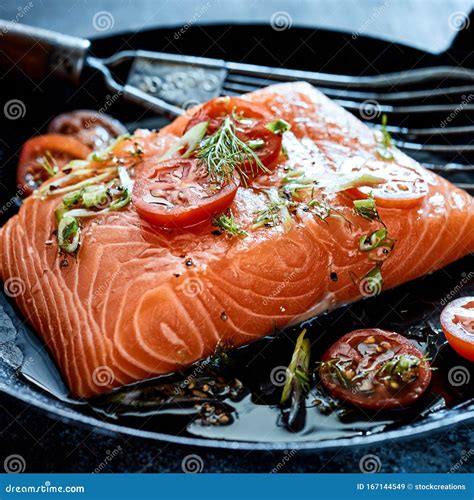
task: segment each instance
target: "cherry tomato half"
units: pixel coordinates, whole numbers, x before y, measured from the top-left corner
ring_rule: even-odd
[[[218,187],[210,181],[206,167],[196,160],[192,159],[175,159],[167,161],[148,159],[137,169],[132,199],[137,211],[142,218],[155,225],[168,228],[182,228],[191,226],[210,219],[215,215],[224,211],[230,206],[237,192],[237,186],[233,181]]]
[[[117,120],[106,114],[101,114],[92,110],[76,110],[78,111],[67,112],[59,115],[54,118],[49,125],[48,132],[68,135],[74,137],[89,147],[93,150],[100,150],[104,148],[114,139],[119,136],[127,133],[127,129]]]
[[[30,138],[23,146],[20,155],[19,162],[17,168],[17,185],[22,186],[25,197],[29,195],[42,183],[50,177],[47,168],[56,166],[60,168],[70,161],[76,159],[85,159],[91,151],[91,149],[75,138],[59,134],[47,134]]]
[[[358,172],[368,174],[385,179],[387,181],[375,187],[361,187],[348,190],[347,192],[357,198],[366,198],[371,194],[374,196],[377,206],[388,208],[411,208],[419,206],[428,192],[428,186],[426,180],[416,170],[409,167],[399,165],[394,162],[387,162],[376,160],[366,160],[362,158],[352,158],[344,163],[342,170],[345,172]]]
[[[338,340],[323,356],[319,371],[322,382],[331,395],[360,407],[371,409],[389,409],[409,406],[425,391],[431,381],[431,372],[429,363],[418,349],[407,339],[399,334],[378,329],[361,329],[348,333]]]
[[[271,120],[271,115],[264,107],[236,97],[219,97],[208,102],[199,108],[192,116],[186,128],[186,131],[197,124],[205,121],[209,122],[207,133],[212,134],[218,129],[226,116],[233,113],[241,119],[240,127],[245,129],[250,128],[257,122],[262,122],[266,123]]]
[[[442,312],[440,319],[443,330],[448,341],[452,348],[459,354],[470,361],[474,361],[474,297],[464,297],[455,300],[447,305]]]

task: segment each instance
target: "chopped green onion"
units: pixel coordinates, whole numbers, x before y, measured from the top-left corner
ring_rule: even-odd
[[[367,252],[375,249],[379,247],[386,238],[387,238],[388,232],[386,228],[382,228],[377,230],[370,234],[362,236],[359,241],[359,250],[363,252]]]
[[[289,123],[282,119],[278,119],[274,121],[267,124],[265,127],[272,132],[276,134],[281,134],[291,129],[291,125]]]
[[[95,161],[99,162],[108,160],[111,152],[114,150],[117,145],[130,138],[130,134],[123,134],[115,139],[109,146],[102,150],[97,152],[97,151],[92,152],[86,159],[90,161]]]
[[[68,215],[64,215],[61,219],[58,226],[58,244],[60,249],[67,253],[74,253],[78,248],[79,244],[80,230],[79,225],[77,221],[74,217]]]
[[[265,146],[265,141],[262,139],[256,139],[252,140],[249,140],[247,143],[248,147],[255,151],[256,150],[260,149]]]
[[[209,122],[205,121],[197,124],[189,130],[172,146],[160,157],[160,160],[165,160],[170,158],[184,148],[186,148],[185,152],[180,157],[187,158],[194,152],[205,135],[206,134]]]
[[[332,190],[334,192],[339,192],[359,187],[366,186],[376,186],[380,184],[385,182],[385,179],[367,174],[363,174],[358,176],[351,179],[345,180],[343,179],[341,184],[336,185]]]
[[[385,113],[382,117],[382,123],[380,133],[381,131],[382,138],[380,142],[376,147],[375,150],[377,154],[381,159],[386,161],[390,161],[394,159],[394,154],[389,150],[393,147],[392,140],[390,134],[387,129],[387,116]]]
[[[371,296],[378,295],[382,291],[383,283],[383,279],[380,265],[377,265],[372,269],[362,278],[361,283],[365,294]]]
[[[383,380],[390,380],[397,379],[394,381],[406,384],[414,382],[418,378],[420,365],[422,360],[416,356],[412,355],[403,354],[401,355],[397,355],[387,361],[377,370],[376,375]]]
[[[82,181],[75,184],[64,187],[65,188],[55,189],[57,184],[53,183],[46,186],[40,190],[40,195],[53,195],[62,194],[77,190],[79,188],[83,188],[92,185],[96,184],[101,181],[105,180],[112,177],[117,171],[116,167],[106,169],[100,174],[96,176],[88,178]],[[72,176],[73,174],[69,174]]]
[[[370,197],[366,199],[354,200],[353,203],[356,214],[366,219],[371,221],[376,220],[380,221],[380,217],[377,210],[374,198]]]
[[[285,404],[292,395],[297,402],[309,391],[310,381],[309,371],[310,353],[310,340],[305,338],[306,329],[303,329],[297,340],[290,364],[287,369],[287,378],[282,393],[280,401],[281,404]]]
[[[238,236],[243,237],[247,236],[247,233],[241,229],[239,227],[236,223],[233,215],[232,210],[229,209],[228,214],[224,213],[218,216],[213,219],[213,224],[219,227],[228,233],[233,236]]]
[[[128,205],[131,199],[131,193],[129,189],[124,187],[120,197],[117,199],[111,202],[109,206],[109,210],[112,211],[118,210]]]
[[[87,187],[82,190],[82,203],[85,208],[91,208],[105,205],[107,203],[109,196],[109,191],[106,185],[96,185]]]

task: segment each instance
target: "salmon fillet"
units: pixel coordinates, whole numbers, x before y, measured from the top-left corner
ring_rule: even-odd
[[[310,213],[300,212],[290,227],[277,226],[252,229],[255,212],[267,206],[265,196],[255,186],[239,189],[231,210],[248,236],[243,238],[218,235],[211,225],[197,231],[161,232],[140,218],[133,207],[82,220],[82,243],[76,257],[68,257],[66,266],[52,235],[55,229],[54,210],[59,200],[28,197],[19,211],[1,230],[1,277],[6,284],[14,279],[25,285],[14,301],[53,355],[73,396],[87,398],[138,380],[172,372],[212,354],[218,344],[241,346],[269,333],[274,327],[281,328],[366,296],[361,281],[354,283],[354,276],[363,277],[374,266],[358,248],[359,237],[375,229],[375,223],[354,213],[352,202],[345,194],[332,194],[331,205],[347,218],[332,217],[322,220]],[[420,207],[408,209],[379,208],[379,214],[396,244],[382,266],[384,290],[434,271],[474,250],[474,211],[471,197],[445,180],[429,172],[401,152],[395,151],[395,162],[418,170],[429,183],[429,192]],[[345,160],[352,157],[375,158],[373,133],[368,127],[306,83],[275,85],[243,97],[268,108],[275,117],[283,118],[293,126],[283,140],[288,157],[273,172],[258,179],[259,187],[277,186],[289,168],[298,168],[314,176],[336,171]],[[183,132],[189,117],[181,117],[159,132],[138,131],[134,137],[146,143],[146,155],[164,152]]]

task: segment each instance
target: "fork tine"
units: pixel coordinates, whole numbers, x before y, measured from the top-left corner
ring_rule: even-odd
[[[470,134],[474,133],[474,125],[467,125],[469,126],[447,127],[419,128],[411,128],[392,126],[387,126],[387,131],[393,135],[416,137],[422,136],[445,135],[461,135]]]
[[[459,104],[454,103],[450,104],[438,104],[416,105],[399,106],[385,105],[377,105],[377,111],[388,115],[393,114],[438,113],[448,114],[455,111],[459,108]],[[253,87],[249,85],[226,82],[223,88],[225,94],[232,95],[240,95],[245,93],[254,91],[261,87]],[[360,102],[338,99],[333,100],[346,109],[353,111],[360,111],[363,107]],[[462,106],[464,111],[474,111],[474,104],[466,104]]]
[[[398,92],[388,92],[384,93],[355,91],[343,89],[334,89],[318,86],[317,89],[332,98],[346,98],[350,100],[362,100],[373,99],[382,102],[396,102],[456,95],[468,95],[474,92],[474,86],[458,86],[443,88],[439,88]],[[243,75],[229,74],[226,84],[226,87],[247,92],[253,91],[268,85],[273,82],[268,79],[259,78]]]
[[[383,88],[413,84],[417,84],[437,80],[463,79],[474,82],[474,70],[466,68],[443,66],[431,68],[423,68],[373,76],[360,76],[336,75],[314,72],[267,67],[230,62],[225,64],[226,69],[233,74],[254,76],[268,80],[290,81],[301,80],[317,85],[322,85],[351,88]]]
[[[451,144],[444,145],[440,144],[421,144],[410,142],[394,140],[394,144],[401,149],[412,151],[424,152],[443,153],[470,153],[474,152],[474,144],[459,144],[455,145]]]

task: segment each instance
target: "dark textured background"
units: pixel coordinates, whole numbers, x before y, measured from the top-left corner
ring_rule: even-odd
[[[83,427],[46,415],[6,397],[0,397],[0,463],[8,455],[19,454],[26,458],[26,471],[84,472],[92,471],[102,464],[107,464],[103,471],[181,472],[181,460],[191,453],[197,453],[204,460],[204,472],[270,472],[285,455],[256,452],[219,452],[189,449],[121,436],[106,436],[97,429]],[[290,12],[294,24],[308,27],[339,29],[349,32],[359,31],[436,52],[441,52],[449,46],[455,34],[448,29],[446,20],[453,11],[469,11],[472,2],[459,0],[433,1],[403,1],[320,0],[296,1],[220,0],[215,8],[209,9],[199,17],[199,23],[226,22],[255,22],[268,23],[272,13],[281,10]],[[454,466],[459,465],[459,472],[474,471],[474,460],[471,454],[474,447],[473,426],[461,424],[458,428],[421,438],[390,443],[377,447],[309,454],[301,452],[284,460],[287,465],[283,470],[290,472],[359,472],[359,459],[370,453],[380,457],[383,472],[447,472]],[[160,1],[144,0],[112,0],[86,1],[42,0],[20,21],[81,36],[107,36],[117,32],[162,26],[181,26],[190,20],[205,0]],[[102,9],[113,14],[114,26],[105,32],[97,33],[92,24],[92,17]],[[14,19],[20,6],[28,3],[21,0],[1,0],[0,17]],[[385,13],[373,20],[372,11],[382,7]]]

